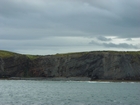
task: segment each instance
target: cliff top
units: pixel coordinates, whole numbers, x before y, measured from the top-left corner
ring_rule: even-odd
[[[64,57],[67,56],[72,56],[70,55],[77,56],[81,56],[87,54],[123,54],[136,55],[140,55],[140,51],[91,51],[87,52],[79,52],[65,53],[59,53],[61,54],[58,53],[52,56]],[[13,52],[8,51],[0,50],[0,57],[4,58],[9,57],[15,56],[18,55],[24,55],[24,54],[20,54]],[[42,57],[42,55],[37,55],[25,54],[25,56],[26,56],[30,59],[33,60],[37,58]]]
[[[66,53],[59,53],[61,54],[57,53],[59,54],[55,54],[55,56],[63,56],[76,55],[78,56],[86,54],[125,54],[136,55],[140,55],[140,51],[90,51],[88,52],[80,52]]]
[[[0,57],[4,58],[9,57],[16,55],[19,55],[16,53],[8,51],[0,50]]]

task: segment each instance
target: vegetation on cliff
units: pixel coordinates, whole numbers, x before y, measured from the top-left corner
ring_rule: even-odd
[[[11,57],[15,55],[17,55],[17,53],[12,52],[8,51],[0,50],[0,57],[4,58]]]
[[[31,55],[27,54],[26,56],[31,60],[34,60],[40,57],[39,55]]]
[[[6,58],[16,56],[23,56],[21,57],[25,56],[29,58],[30,60],[34,60],[40,57],[41,57],[41,55],[37,55],[25,54],[21,54],[13,52],[8,51],[0,50],[0,58]]]
[[[78,52],[64,53],[59,53],[61,54],[58,53],[53,56],[63,57],[72,56],[70,55],[74,56],[78,56],[77,57],[87,54],[100,54],[104,53],[117,54],[123,54],[136,55],[140,55],[140,51],[91,51],[87,52]],[[0,50],[0,57],[5,58],[5,57],[9,57],[17,55],[24,55],[24,54],[20,54],[13,52],[8,51]],[[40,57],[44,57],[41,55],[37,55],[25,54],[25,56],[26,56],[30,59],[32,60],[36,59]]]

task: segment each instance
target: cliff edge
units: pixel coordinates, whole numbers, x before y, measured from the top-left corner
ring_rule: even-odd
[[[25,55],[4,51],[0,51],[0,77],[43,77],[47,78],[50,77],[67,77],[65,78],[74,77],[88,77],[92,79],[90,80],[140,80],[140,53],[139,51],[135,52],[127,52],[107,51],[95,51],[87,52],[73,53],[63,54],[49,55],[43,56]]]

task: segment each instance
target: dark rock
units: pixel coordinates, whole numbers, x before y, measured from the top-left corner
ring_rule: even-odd
[[[19,76],[28,76],[29,62],[29,60],[26,56],[22,55],[17,55],[15,56],[4,58],[1,57],[0,60],[0,77],[9,77],[14,76],[12,77]]]
[[[99,52],[94,52],[77,53],[71,54],[62,54],[43,56],[39,56],[35,59],[31,59],[28,57],[24,55],[18,55],[6,58],[0,57],[0,76],[17,77],[27,77],[25,76],[32,77],[68,77],[90,77],[92,81],[93,80],[99,80],[97,79],[104,80],[140,80],[140,53],[138,52],[109,52],[105,51]]]

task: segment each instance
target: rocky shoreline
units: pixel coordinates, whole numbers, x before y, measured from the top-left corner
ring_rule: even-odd
[[[11,80],[41,80],[54,81],[90,81],[91,79],[87,77],[68,77],[70,78],[62,77],[55,77],[51,78],[41,77],[11,77],[6,79]]]
[[[95,80],[91,80],[91,78],[85,77],[68,77],[70,78],[64,77],[55,77],[51,78],[41,77],[11,77],[9,78],[0,78],[0,80],[37,80],[38,82],[38,80],[53,81],[89,81],[93,82],[91,81],[102,82],[140,82],[140,80],[105,80],[101,79]]]

